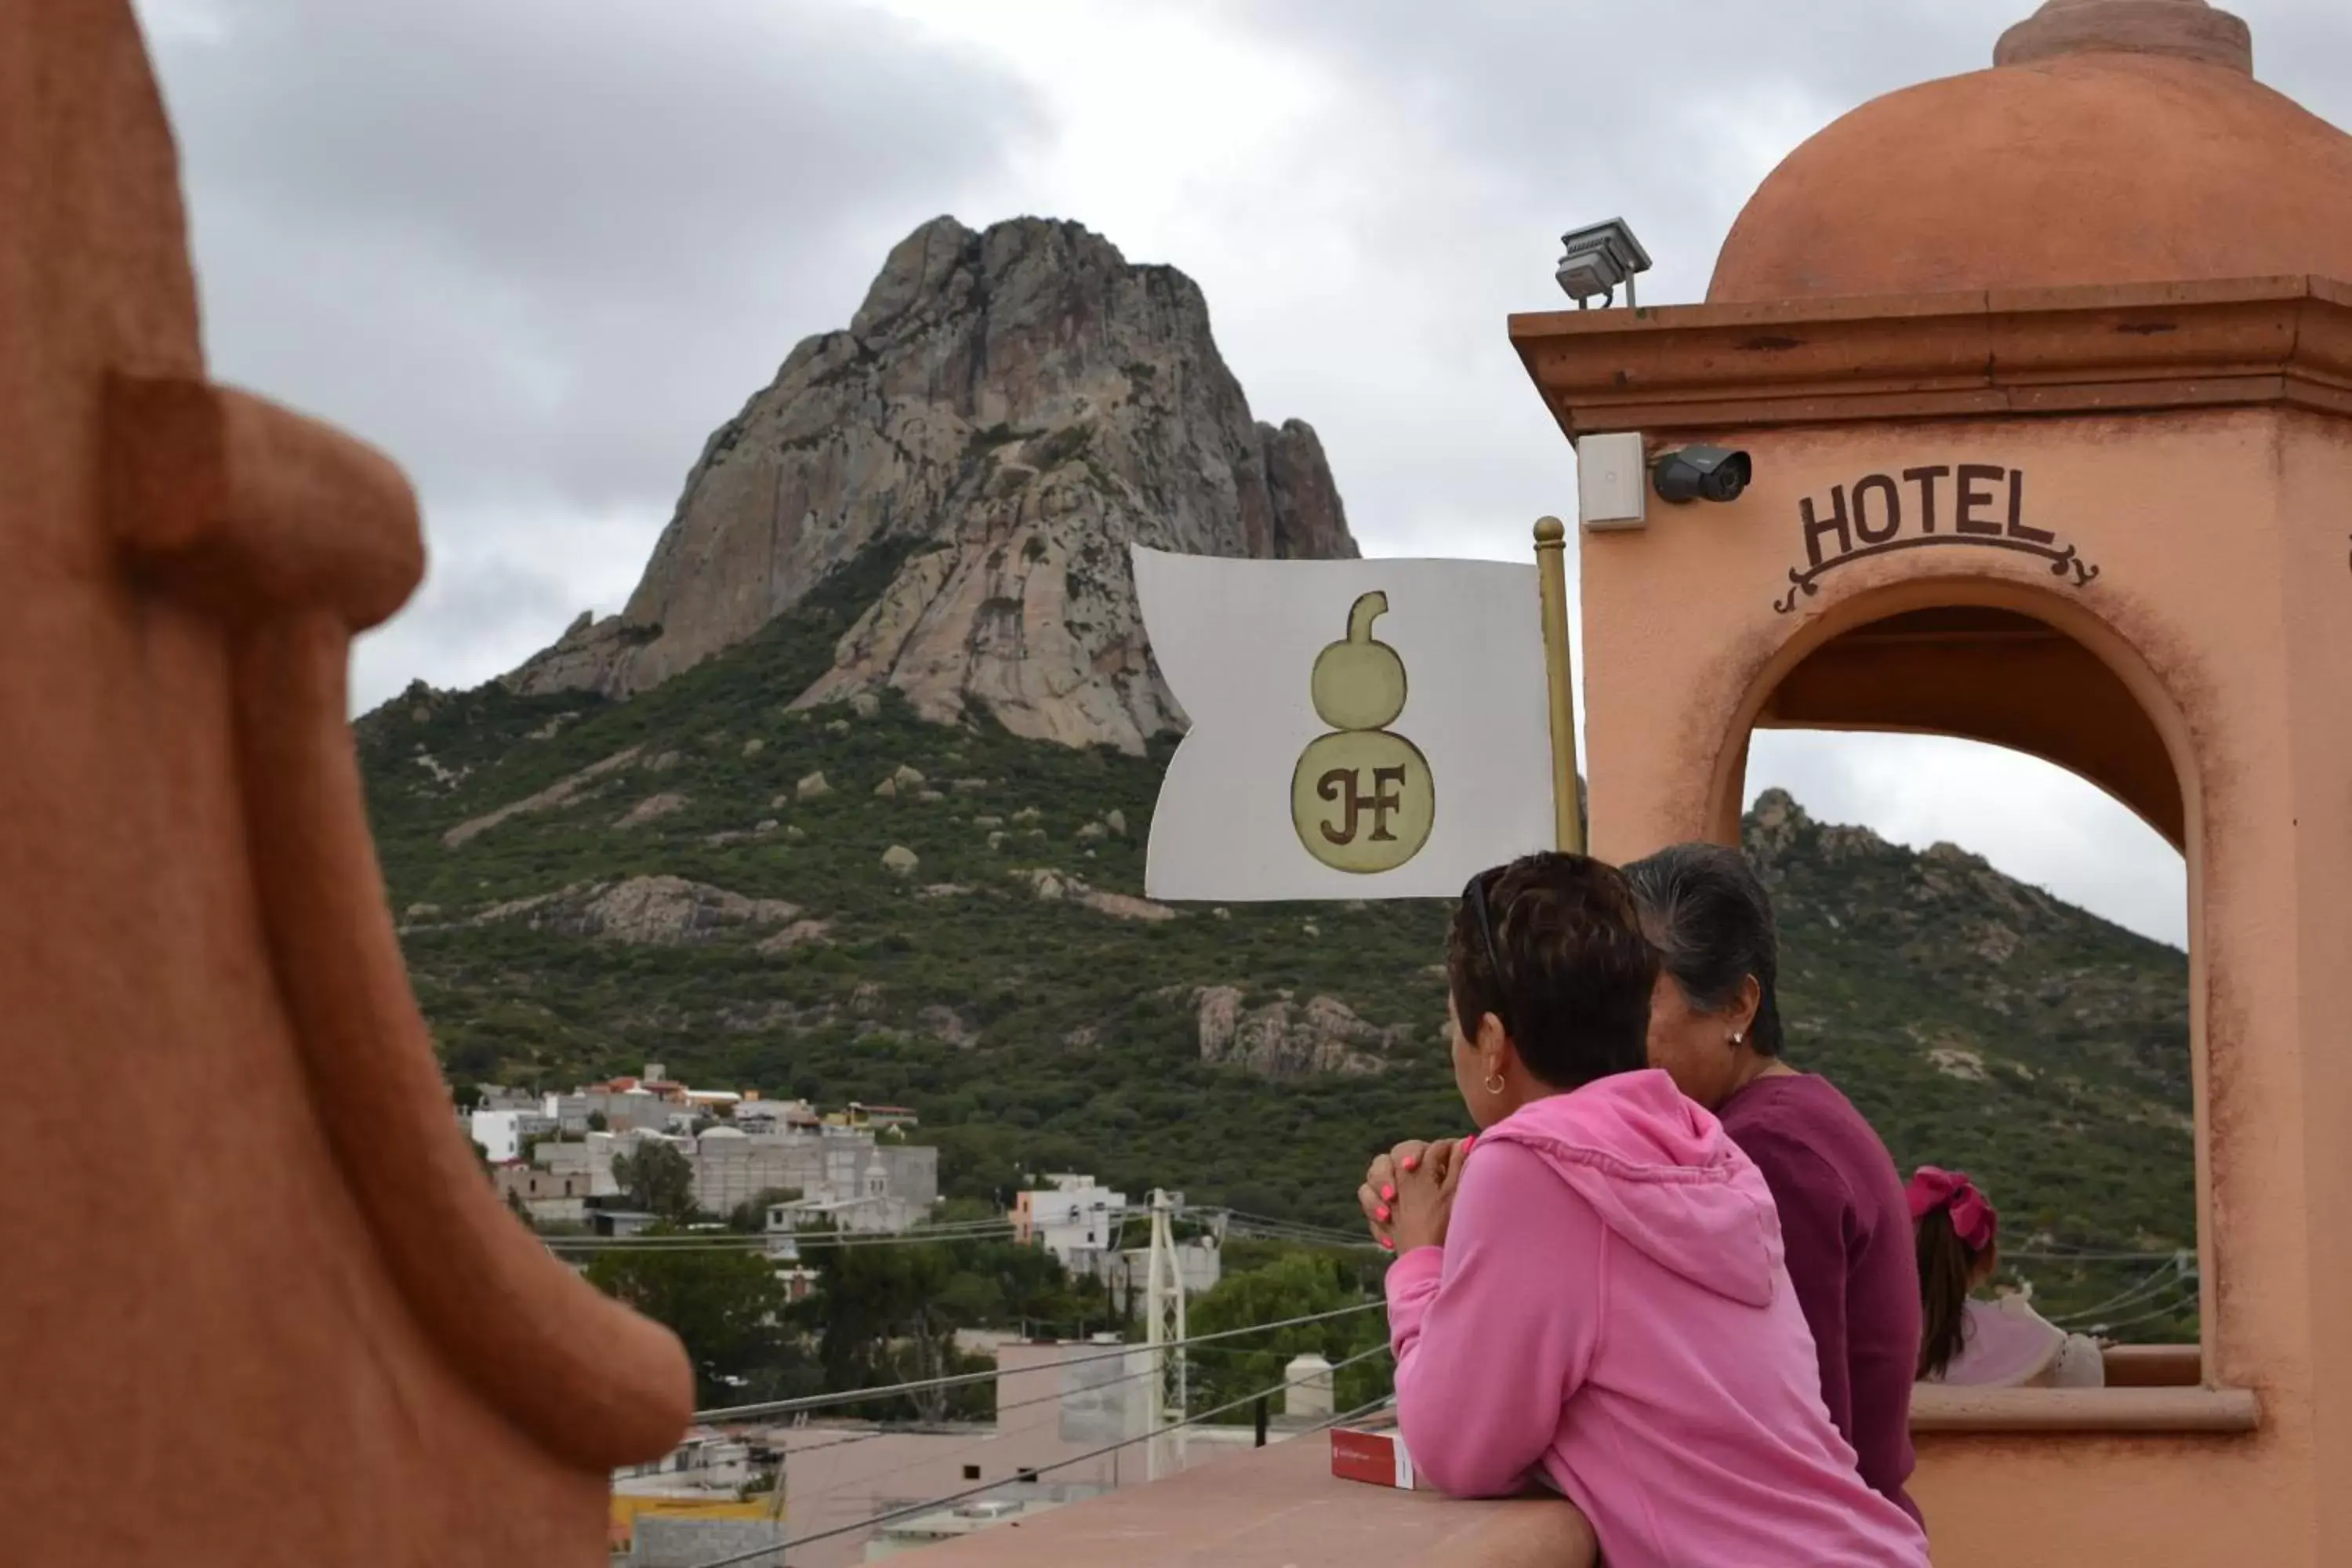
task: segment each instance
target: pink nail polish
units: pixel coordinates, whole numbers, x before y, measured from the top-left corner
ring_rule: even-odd
[[[1475,1143],[1475,1134],[1463,1140],[1460,1152],[1466,1156]]]
[[[1420,1163],[1418,1157],[1407,1157],[1402,1163],[1402,1168],[1405,1172],[1410,1173],[1417,1169]]]
[[[1387,1223],[1391,1217],[1391,1209],[1385,1205],[1376,1208],[1376,1219],[1381,1223]]]
[[[1396,1195],[1396,1190],[1393,1184],[1385,1184],[1381,1188],[1380,1195],[1384,1202],[1393,1202]]]
[[[1395,1244],[1392,1239],[1382,1238],[1379,1244],[1383,1249],[1393,1252],[1395,1248]]]

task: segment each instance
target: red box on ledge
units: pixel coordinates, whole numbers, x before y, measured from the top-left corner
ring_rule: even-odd
[[[1334,1428],[1331,1433],[1332,1472],[1335,1478],[1400,1489],[1431,1489],[1418,1479],[1409,1452],[1391,1416]]]

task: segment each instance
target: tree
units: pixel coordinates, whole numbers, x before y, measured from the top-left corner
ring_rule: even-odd
[[[636,1210],[654,1215],[667,1222],[683,1224],[698,1213],[694,1192],[694,1175],[691,1164],[675,1146],[660,1141],[646,1141],[633,1152],[617,1155],[614,1161],[614,1177],[627,1202]]]
[[[997,1214],[1012,1203],[1013,1194],[1034,1183],[1033,1172],[1099,1169],[1103,1151],[1075,1135],[1018,1128],[992,1110],[982,1108],[971,1121],[922,1128],[908,1142],[939,1147],[942,1193],[950,1199],[982,1200]]]
[[[1076,1336],[1110,1321],[1105,1293],[1092,1279],[1074,1286],[1058,1262],[1043,1249],[1003,1240],[838,1245],[825,1231],[804,1232],[805,1249],[820,1271],[820,1287],[804,1315],[819,1339],[818,1352],[828,1389],[849,1390],[986,1367],[987,1362],[958,1352],[953,1339],[958,1329],[1031,1323],[1059,1328]],[[927,1419],[987,1417],[993,1410],[993,1387],[984,1384],[915,1396],[914,1412]]]
[[[688,1251],[616,1247],[601,1252],[588,1267],[587,1279],[607,1294],[671,1329],[681,1340],[696,1370],[698,1404],[707,1406],[770,1396],[782,1377],[806,1386],[808,1377],[788,1378],[799,1358],[780,1321],[786,1306],[785,1293],[770,1260],[749,1251]]]
[[[1194,1412],[1211,1409],[1284,1384],[1287,1363],[1298,1354],[1318,1352],[1335,1364],[1386,1342],[1386,1316],[1374,1306],[1360,1311],[1259,1335],[1247,1335],[1201,1348],[1189,1358],[1190,1405]],[[1229,1274],[1188,1306],[1188,1333],[1204,1335],[1322,1313],[1371,1300],[1349,1260],[1330,1254],[1295,1252],[1257,1268]],[[1337,1373],[1336,1409],[1351,1411],[1391,1391],[1392,1368],[1386,1357],[1372,1356]],[[1283,1392],[1268,1394],[1275,1411],[1282,1409]]]
[[[602,1110],[591,1111],[586,1121],[587,1130],[591,1131],[604,1131],[609,1130],[609,1120]]]
[[[452,1097],[455,1107],[461,1111],[470,1111],[479,1108],[485,1097],[479,1085],[470,1083],[460,1086],[452,1086]]]
[[[937,1376],[960,1366],[953,1341],[956,1324],[945,1300],[955,1271],[947,1247],[932,1245],[835,1245],[818,1248],[823,1284],[814,1310],[819,1331],[819,1357],[828,1389],[846,1390]],[[952,1406],[959,1415],[982,1414],[993,1406],[991,1400],[974,1411],[971,1390],[928,1390],[912,1397],[915,1413],[927,1420],[943,1420]]]

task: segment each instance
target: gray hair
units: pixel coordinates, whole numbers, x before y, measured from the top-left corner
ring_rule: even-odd
[[[1753,976],[1761,994],[1748,1040],[1759,1055],[1778,1057],[1784,1042],[1776,994],[1777,927],[1769,894],[1739,851],[1711,843],[1687,843],[1671,847],[1622,868],[1642,909],[1643,929],[1660,953],[1661,964],[1694,1008],[1713,1013],[1735,1003],[1746,980]]]

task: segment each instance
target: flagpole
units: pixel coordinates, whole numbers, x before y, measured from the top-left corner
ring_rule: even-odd
[[[1540,596],[1553,773],[1556,843],[1560,852],[1586,854],[1584,826],[1579,798],[1572,666],[1565,575],[1565,526],[1559,518],[1547,516],[1535,523],[1534,533]]]

